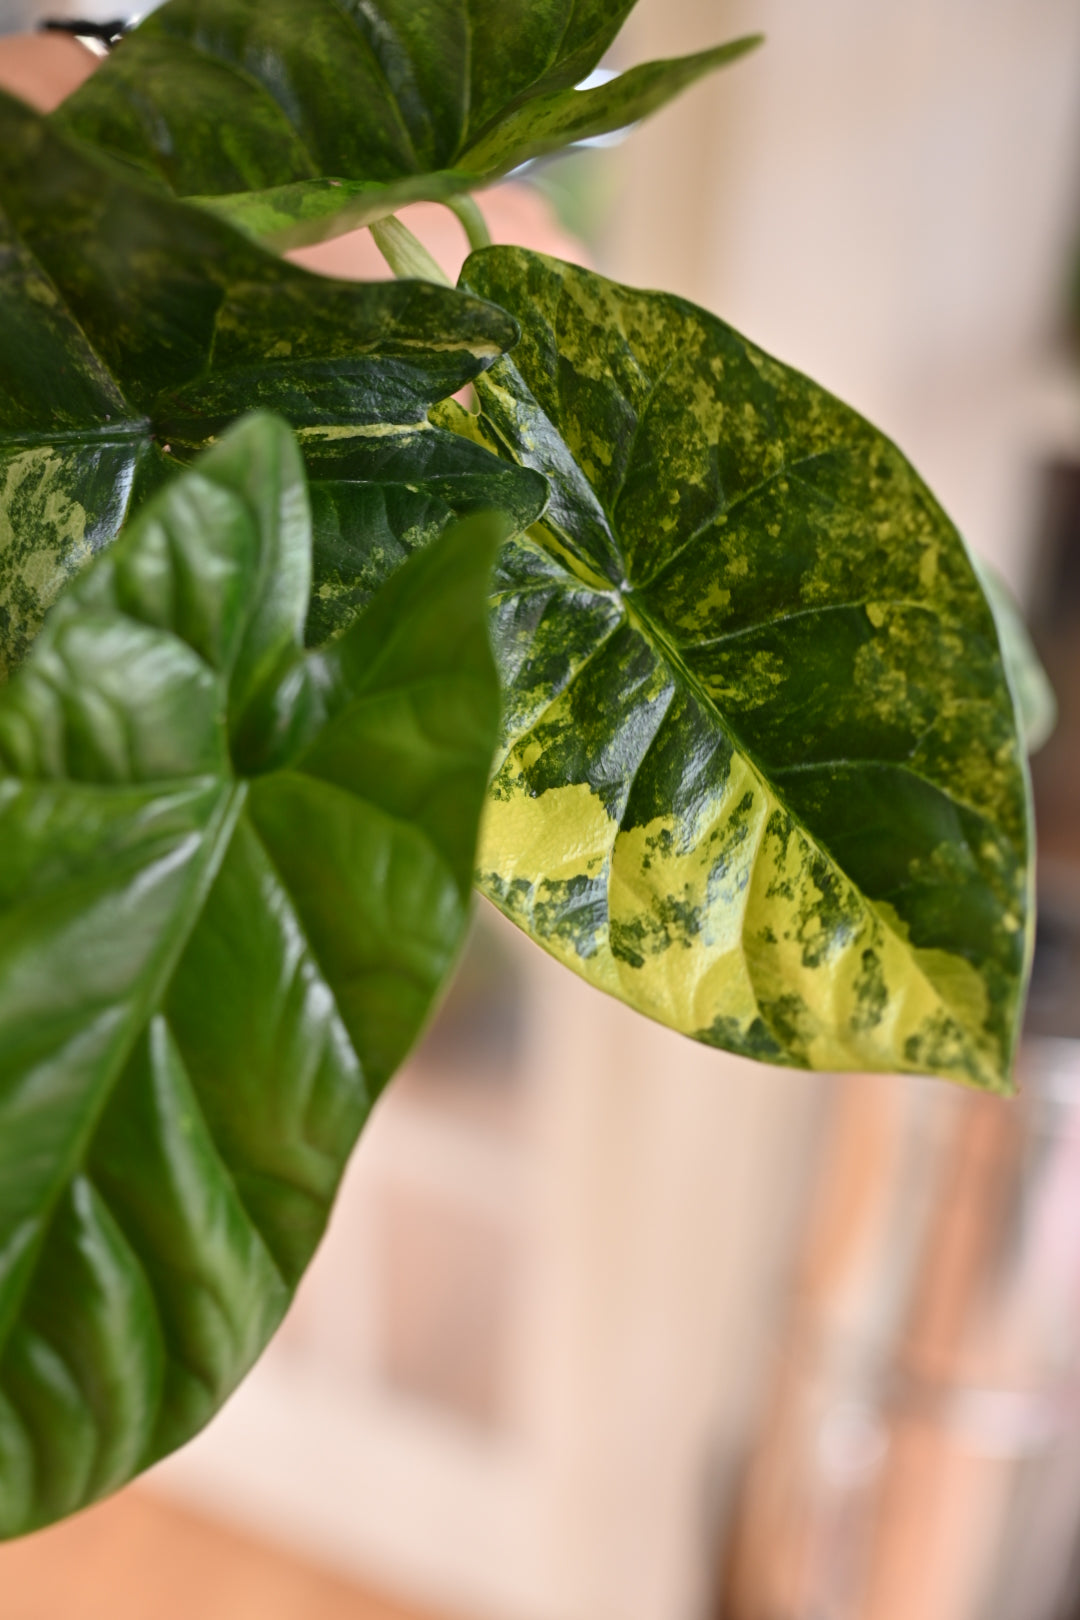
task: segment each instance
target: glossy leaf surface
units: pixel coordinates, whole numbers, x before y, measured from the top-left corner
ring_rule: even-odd
[[[346,1159],[374,1098],[412,1042],[458,949],[468,913],[475,839],[498,722],[498,690],[484,623],[490,564],[503,527],[492,517],[468,519],[411,559],[332,649],[300,652],[312,567],[303,464],[285,425],[262,415],[243,424],[167,490],[56,605],[25,665],[0,693],[0,1535],[15,1536],[94,1501],[187,1439],[209,1419],[269,1339],[319,1239]]]
[[[1007,1089],[1028,961],[1030,842],[1025,765],[993,617],[960,538],[898,450],[865,421],[805,378],[766,356],[717,319],[677,298],[625,289],[582,270],[512,248],[474,254],[462,282],[518,315],[523,341],[480,382],[484,431],[522,464],[545,467],[554,491],[546,519],[504,552],[497,578],[497,648],[506,687],[506,739],[482,838],[480,886],[514,920],[585,978],[696,1039],[768,1061],[820,1068],[925,1071]]]
[[[628,125],[659,107],[689,84],[757,44],[753,38],[678,60],[645,64],[591,90],[574,89],[595,68],[633,6],[633,0],[423,0],[171,0],[143,22],[57,114],[65,128],[148,171],[179,195],[218,199],[239,225],[281,246],[311,242],[357,227],[421,196],[437,199],[484,184],[536,155]]]
[[[470,380],[516,338],[516,324],[499,309],[448,289],[422,284],[337,282],[288,265],[205,213],[158,194],[60,138],[40,116],[0,91],[0,619],[0,674],[19,661],[62,583],[113,537],[137,502],[238,415],[255,406],[273,407],[298,428],[309,462],[317,520],[314,636],[344,624],[385,569],[466,511],[499,506],[520,524],[531,520],[547,496],[543,479],[510,471],[493,457],[428,424],[426,409]]]

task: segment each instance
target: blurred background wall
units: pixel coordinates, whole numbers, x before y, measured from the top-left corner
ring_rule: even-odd
[[[670,4],[642,0],[625,32],[627,58],[698,48],[719,34],[766,31],[765,50],[678,104],[622,148],[623,189],[610,234],[610,261],[627,280],[675,289],[706,305],[862,410],[896,438],[934,488],[972,545],[1023,587],[1030,534],[1032,464],[1050,436],[1077,431],[1077,397],[1071,375],[1064,386],[1058,343],[1080,192],[1080,10],[1069,0],[837,0],[675,0]]]
[[[356,1156],[327,1244],[272,1352],[207,1434],[157,1471],[144,1491],[433,1614],[470,1620],[893,1620],[986,1620],[988,1590],[1011,1594],[1000,1620],[1065,1620],[1080,1484],[1060,1459],[1076,1448],[1075,1328],[1080,1312],[1080,1228],[1068,1196],[1076,1111],[1074,1048],[1047,1025],[1029,1044],[1030,1108],[978,1103],[930,1082],[830,1078],[770,1070],[692,1047],[589,991],[486,912],[460,982],[427,1043],[384,1100]],[[691,296],[867,413],[906,449],[968,538],[1034,600],[1046,462],[1080,454],[1080,387],[1066,336],[1066,289],[1080,221],[1080,7],[1067,0],[641,0],[618,48],[616,66],[763,28],[768,45],[609,150],[576,155],[534,177],[605,273]],[[68,1531],[0,1553],[0,1573],[22,1571],[20,1620],[52,1620],[41,1572]],[[1050,1526],[1038,1556],[1047,1581],[1036,1612],[1017,1525]],[[0,0],[0,28],[26,25],[35,7]],[[288,1610],[287,1620],[330,1613],[326,1596]],[[48,11],[113,16],[118,7],[82,4]],[[69,1593],[63,1620],[84,1620]]]

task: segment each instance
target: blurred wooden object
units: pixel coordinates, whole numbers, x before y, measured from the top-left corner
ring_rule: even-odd
[[[420,1620],[417,1615],[325,1573],[260,1541],[208,1522],[136,1488],[53,1529],[0,1548],[0,1612],[5,1620],[212,1620]]]
[[[721,1620],[1011,1620],[1053,1620],[1069,1582],[1071,1551],[1080,1523],[1076,1361],[1080,1338],[1080,1047],[1070,1041],[1029,1043],[1021,1069],[1026,1094],[1017,1102],[980,1097],[924,1083],[860,1076],[844,1081],[825,1148],[796,1299],[765,1422],[746,1471],[734,1529],[725,1553]]]
[[[840,1081],[822,1151],[788,1328],[776,1359],[773,1393],[740,1492],[724,1573],[723,1620],[831,1620],[861,1613],[851,1599],[861,1587],[888,1438],[881,1415],[882,1397],[917,1282],[942,1184],[943,1159],[956,1126],[957,1095],[941,1086],[934,1098],[930,1083],[860,1075]]]

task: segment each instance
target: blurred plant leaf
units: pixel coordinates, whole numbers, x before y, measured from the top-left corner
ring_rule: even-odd
[[[438,200],[484,185],[536,155],[624,127],[657,109],[697,79],[734,60],[760,42],[755,36],[676,60],[644,64],[591,89],[574,88],[594,70],[632,9],[634,0],[428,0],[349,0],[170,0],[131,33],[98,72],[65,103],[56,116],[66,130],[144,169],[177,194],[209,201],[241,227],[280,247],[310,243],[358,227],[422,197]]]
[[[466,511],[497,506],[522,525],[542,508],[547,486],[533,473],[524,479],[486,452],[428,424],[427,408],[466,383],[517,337],[516,323],[499,309],[452,290],[419,283],[356,284],[318,277],[283,262],[208,215],[154,192],[58,136],[41,116],[0,91],[0,642],[0,676],[20,660],[62,584],[114,535],[140,500],[242,412],[261,405],[279,410],[299,431],[316,485],[316,571],[312,634],[321,637],[345,623],[390,566]]]
[[[1001,575],[983,559],[976,559],[975,564],[996,620],[1002,655],[1011,682],[1028,756],[1039,751],[1055,730],[1058,718],[1058,706],[1053,687],[1035,648],[1018,604]]]
[[[467,919],[477,827],[498,723],[498,690],[485,628],[489,567],[505,526],[493,516],[467,519],[410,560],[334,647],[305,655],[300,645],[311,579],[311,538],[302,459],[279,419],[254,416],[164,491],[54,607],[26,663],[0,694],[0,1535],[15,1536],[86,1506],[186,1440],[208,1421],[270,1338],[319,1239],[346,1159],[375,1097],[413,1041],[456,954]]]
[[[764,355],[719,320],[675,297],[626,289],[571,266],[515,249],[489,248],[468,260],[461,283],[516,314],[523,340],[478,383],[484,416],[460,424],[550,477],[553,495],[545,520],[503,551],[496,577],[496,648],[504,681],[506,736],[482,835],[479,885],[509,916],[583,977],[679,1031],[747,1056],[812,1068],[927,1071],[1007,1091],[1029,957],[1031,844],[1024,758],[992,615],[960,538],[900,453],[869,424],[805,378]]]

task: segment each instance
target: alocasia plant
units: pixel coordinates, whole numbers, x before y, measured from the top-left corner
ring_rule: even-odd
[[[498,689],[484,627],[487,580],[500,526],[493,517],[472,518],[421,549],[328,650],[302,650],[311,583],[311,531],[302,461],[285,425],[256,416],[169,486],[55,608],[25,664],[0,693],[0,1504],[0,1533],[18,1534],[83,1505],[183,1441],[204,1424],[267,1343],[320,1236],[348,1153],[375,1097],[411,1043],[456,952],[466,923],[475,839],[498,717]]]
[[[519,474],[427,420],[428,407],[461,387],[517,339],[517,324],[497,307],[426,284],[336,282],[307,274],[206,216],[132,182],[57,136],[43,119],[0,91],[0,312],[4,335],[0,406],[0,672],[21,656],[61,583],[119,529],[130,507],[239,413],[256,406],[278,409],[300,432],[320,518],[313,613],[316,635],[342,623],[342,611],[369,593],[374,555],[400,558],[467,510],[496,506],[526,524],[542,509],[547,493],[542,476]]]
[[[383,217],[409,201],[462,196],[538,155],[624,126],[655,110],[684,87],[760,43],[754,36],[685,58],[645,64],[589,89],[576,88],[595,68],[633,7],[634,0],[428,0],[270,0],[175,0],[151,16],[57,115],[63,128],[142,168],[181,196],[195,196],[278,247],[313,242]]]
[[[1032,940],[1032,837],[1018,700],[1039,692],[1004,661],[1028,656],[937,503],[895,447],[852,411],[699,308],[514,248],[481,248],[453,289],[388,212],[405,198],[451,199],[476,244],[486,235],[471,191],[535,154],[632,121],[751,42],[635,70],[581,91],[631,8],[631,0],[169,0],[51,120],[0,95],[0,1218],[0,1534],[16,1535],[98,1498],[199,1429],[272,1333],[317,1242],[345,1159],[375,1094],[407,1052],[461,941],[471,878],[536,940],[591,982],[693,1038],[795,1067],[924,1071],[1007,1092]],[[367,220],[396,271],[412,278],[362,286],[313,277],[273,251]],[[450,398],[472,382],[478,412]]]
[[[520,463],[547,471],[554,491],[546,517],[502,558],[496,622],[508,690],[506,753],[495,778],[481,862],[482,887],[512,917],[587,978],[696,1038],[756,1057],[814,1067],[926,1070],[996,1087],[1011,1070],[1025,960],[1029,837],[1024,760],[992,614],[959,536],[894,447],[852,411],[683,299],[621,288],[588,272],[514,249],[488,249],[468,261],[462,282],[517,314],[522,342],[481,381],[482,429]],[[552,844],[567,854],[552,871]]]

